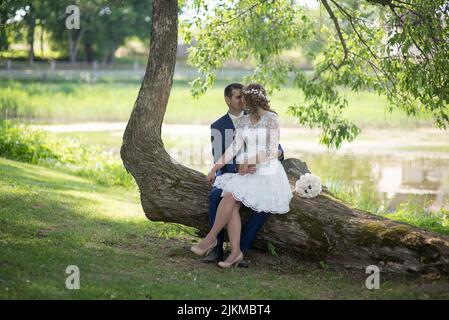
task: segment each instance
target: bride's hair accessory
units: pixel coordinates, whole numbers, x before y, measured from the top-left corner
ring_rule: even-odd
[[[264,93],[260,90],[255,88],[250,88],[252,89],[244,89],[243,92],[245,95],[256,95],[266,99],[266,97]]]

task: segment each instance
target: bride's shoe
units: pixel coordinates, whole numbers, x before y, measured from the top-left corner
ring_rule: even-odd
[[[218,265],[222,268],[229,268],[233,266],[238,266],[238,265],[243,259],[243,254],[241,251],[240,253],[235,260],[230,262],[226,262],[222,261],[218,262]]]
[[[199,256],[203,256],[208,254],[217,244],[217,238],[208,248],[204,249],[200,249],[197,245],[191,246],[190,250],[194,253]]]

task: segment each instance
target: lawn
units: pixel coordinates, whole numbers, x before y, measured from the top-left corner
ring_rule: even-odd
[[[50,169],[0,158],[0,276],[0,299],[250,299],[409,299],[449,298],[449,286],[446,280],[432,280],[411,276],[392,276],[381,274],[381,285],[379,290],[367,290],[364,285],[367,275],[363,272],[335,269],[323,263],[299,261],[282,254],[275,256],[265,252],[253,252],[249,254],[250,269],[221,270],[214,265],[203,264],[189,252],[188,247],[197,241],[192,229],[176,225],[150,221],[145,218],[140,205],[138,194],[134,189],[101,186],[89,180]],[[66,268],[71,264],[80,268],[80,290],[69,290],[65,288]]]
[[[0,79],[0,113],[2,118],[16,116],[23,120],[46,123],[97,121],[127,121],[141,83],[134,81],[118,81],[89,83],[64,81],[54,82],[36,82]],[[187,80],[175,80],[173,86],[164,120],[167,123],[209,124],[225,113],[227,109],[223,99],[223,89],[230,80],[218,80],[215,86],[204,96],[195,100],[191,95]],[[354,122],[363,128],[404,128],[427,127],[432,126],[432,120],[427,116],[420,116],[415,119],[409,118],[401,111],[396,111],[390,114],[385,111],[387,105],[386,98],[371,92],[352,93],[342,88],[342,93],[348,98],[349,106],[344,112],[344,117]],[[287,114],[287,110],[290,105],[303,103],[303,94],[292,87],[286,87],[272,95],[270,100],[273,108],[281,115],[282,126],[297,126],[295,119]]]

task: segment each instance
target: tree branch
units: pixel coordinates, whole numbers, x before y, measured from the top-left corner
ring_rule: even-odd
[[[264,3],[268,1],[269,0],[261,0],[259,1],[258,1],[243,11],[236,16],[231,19],[227,20],[220,24],[220,26],[227,24],[235,20],[249,12],[259,5]]]
[[[316,74],[312,81],[314,81],[319,78],[320,75],[327,70],[332,66],[337,70],[346,62],[348,55],[348,51],[345,40],[344,40],[338,20],[329,5],[327,1],[328,0],[320,0],[323,4],[331,19],[332,19],[336,29],[339,39],[344,51],[344,56],[343,58],[338,65],[335,65],[332,60],[326,67]]]
[[[386,75],[386,73],[378,66],[373,62],[371,60],[367,59],[360,55],[356,53],[352,52],[349,53],[352,55],[353,55],[363,61],[369,64],[372,69],[380,82],[382,82],[382,81],[379,76],[377,72],[378,71]],[[388,79],[388,76],[387,77]]]
[[[417,48],[420,52],[422,57],[426,60],[427,63],[429,63],[428,57],[427,56],[420,47],[412,36],[410,36],[411,39],[413,43]],[[389,6],[394,15],[396,16],[400,23],[404,31],[405,27],[404,29],[404,23],[402,19],[399,15],[394,8],[395,7],[391,5]]]
[[[335,1],[333,0],[330,1],[348,18],[352,28],[361,42],[364,44],[373,57],[377,59],[378,58],[376,54],[374,53],[370,47],[366,42],[358,31],[354,24],[353,19],[353,17],[341,6]]]
[[[343,65],[346,60],[348,55],[348,51],[345,40],[344,39],[341,30],[338,20],[329,5],[327,1],[328,0],[321,0],[326,10],[333,21],[339,38],[344,51],[344,56],[342,60],[336,67],[336,69],[338,69]]]
[[[391,4],[392,2],[392,0],[368,0],[366,1],[371,3],[378,4],[379,4],[383,6],[386,6]]]
[[[397,2],[403,4],[408,5],[414,7],[416,7],[416,5],[405,1],[397,0],[396,0]]]

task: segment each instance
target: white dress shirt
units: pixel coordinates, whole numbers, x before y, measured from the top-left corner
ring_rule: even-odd
[[[236,122],[236,120],[244,114],[243,109],[240,114],[237,116],[234,115],[229,112],[228,113],[233,123],[233,124],[235,128]]]
[[[245,114],[243,110],[237,117],[229,112],[228,113],[233,123],[235,129],[236,125],[236,120]],[[242,158],[240,157],[243,157],[244,149],[246,149],[246,144],[245,147],[242,151],[241,149],[236,156],[237,157],[236,159],[237,163],[239,163],[243,162]]]

